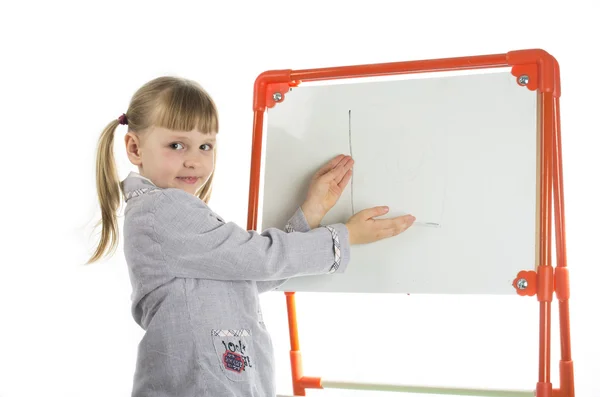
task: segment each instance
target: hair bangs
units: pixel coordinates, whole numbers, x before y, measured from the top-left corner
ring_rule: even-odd
[[[200,87],[189,84],[185,84],[164,91],[158,100],[154,116],[154,125],[171,130],[184,131],[191,131],[195,129],[203,133],[218,133],[218,112],[215,104],[208,94]]]

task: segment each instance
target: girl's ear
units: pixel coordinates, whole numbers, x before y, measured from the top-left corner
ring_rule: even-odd
[[[125,143],[126,147],[127,155],[129,159],[132,164],[137,166],[141,166],[142,164],[140,149],[140,140],[138,135],[132,132],[128,132],[125,136]]]

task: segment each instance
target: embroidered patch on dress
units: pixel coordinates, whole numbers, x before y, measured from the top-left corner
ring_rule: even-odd
[[[252,340],[251,335],[252,333],[250,329],[212,329],[211,332],[214,346],[226,376],[231,380],[238,381],[243,380],[249,370],[253,369],[253,360],[250,358],[253,357]]]
[[[226,369],[235,372],[240,373],[244,371],[245,363],[244,358],[240,354],[229,351],[226,351],[223,355],[223,363]]]

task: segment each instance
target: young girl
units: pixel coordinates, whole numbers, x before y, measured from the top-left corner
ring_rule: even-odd
[[[276,396],[272,344],[260,312],[259,293],[275,288],[290,277],[344,272],[349,262],[350,244],[368,243],[399,234],[415,221],[411,215],[390,219],[372,219],[387,213],[387,207],[375,207],[361,211],[342,224],[319,226],[319,222],[337,201],[350,178],[353,160],[346,156],[338,156],[316,173],[312,181],[304,204],[296,210],[283,231],[273,228],[260,233],[246,230],[230,222],[226,222],[208,207],[214,171],[218,125],[217,109],[211,97],[195,82],[175,77],[159,77],[145,84],[134,94],[127,112],[106,127],[99,140],[97,159],[97,187],[102,216],[102,230],[100,242],[88,264],[114,251],[118,241],[117,212],[123,195],[126,204],[124,222],[124,250],[132,286],[132,316],[146,332],[139,344],[132,397],[217,396]],[[138,169],[119,184],[113,153],[114,134],[119,124],[128,124],[125,144],[128,158]]]

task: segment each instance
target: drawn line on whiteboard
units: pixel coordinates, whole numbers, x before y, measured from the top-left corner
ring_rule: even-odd
[[[421,222],[417,221],[413,222],[413,224],[414,225],[429,227],[439,228],[440,226],[440,224],[432,222]]]
[[[350,155],[353,159],[352,140],[351,115],[351,109],[349,109],[348,114],[349,141],[349,147]],[[418,226],[436,228],[440,228],[441,226],[440,224],[435,222],[430,222],[416,221],[412,224]],[[351,202],[352,214],[355,215],[354,200],[354,171],[351,180]],[[421,158],[421,162],[417,168],[419,168],[422,166],[423,158]],[[444,194],[446,193],[444,189]],[[443,215],[443,208],[442,213]]]
[[[440,228],[441,226],[441,224],[436,222],[424,221],[414,221],[413,224],[413,226],[418,226],[436,228]],[[410,213],[403,211],[399,214],[404,215],[406,215]]]
[[[350,154],[351,158],[353,158],[352,147],[352,140],[351,119],[351,111],[350,109],[348,113],[349,117],[349,146]],[[351,180],[351,199],[352,215],[356,214],[355,213],[354,206],[354,168],[353,170],[353,174]]]

